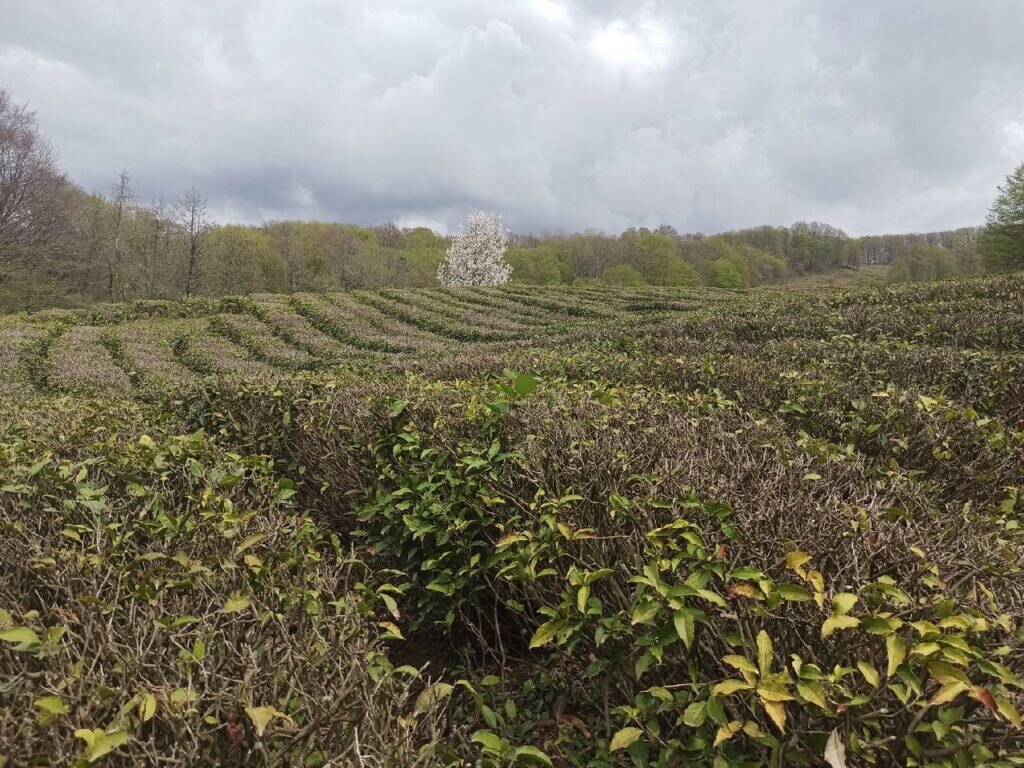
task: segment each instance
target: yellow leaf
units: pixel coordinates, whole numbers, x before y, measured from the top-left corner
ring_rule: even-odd
[[[543,646],[550,642],[555,636],[559,629],[559,624],[553,621],[549,621],[541,625],[534,634],[530,642],[530,648],[532,649]]]
[[[248,608],[251,602],[249,599],[236,592],[227,600],[221,610],[221,612],[230,613],[240,612]]]
[[[743,724],[742,731],[748,736],[755,739],[764,737],[766,735],[760,728],[756,722],[752,721],[747,721]]]
[[[928,656],[938,652],[942,649],[936,642],[925,642],[915,645],[911,652],[912,655],[917,655]]]
[[[1022,727],[1022,720],[1019,712],[1010,701],[1001,698],[996,700],[996,705],[1001,715],[1019,729]]]
[[[11,643],[16,644],[15,650],[26,650],[41,643],[40,639],[34,630],[29,627],[23,626],[0,631],[0,640]]]
[[[591,591],[591,586],[584,584],[579,590],[577,594],[577,608],[582,613],[586,613],[587,604]]]
[[[762,676],[769,674],[773,657],[773,646],[770,636],[762,629],[758,634],[757,638],[758,656],[758,665]]]
[[[39,699],[34,702],[34,706],[52,715],[58,715],[65,714],[69,711],[67,705],[60,696],[46,696]]]
[[[732,721],[726,726],[722,726],[717,730],[714,745],[716,748],[722,743],[730,739],[741,729],[743,724],[739,721]]]
[[[266,537],[265,534],[254,534],[246,537],[239,543],[235,549],[234,554],[236,557],[245,551],[261,541]]]
[[[847,616],[832,616],[823,623],[821,631],[822,639],[827,637],[837,630],[853,628],[860,625],[860,620],[855,617]]]
[[[401,632],[400,628],[392,622],[385,621],[378,623],[378,626],[386,631],[391,637],[387,639],[399,639],[403,640],[405,639]]]
[[[877,669],[869,663],[864,661],[858,661],[857,666],[864,678],[872,687],[877,688],[879,685],[880,678]]]
[[[781,733],[785,733],[785,728],[786,714],[784,704],[780,702],[762,702],[766,712],[772,720]]]
[[[833,611],[834,615],[846,615],[852,609],[859,599],[857,595],[849,592],[843,592],[835,595],[832,600]]]
[[[75,732],[75,736],[85,741],[86,747],[83,755],[88,763],[92,763],[103,757],[130,740],[130,736],[125,732],[117,730],[108,733],[100,729],[80,729]]]
[[[936,694],[935,694],[929,703],[934,706],[949,703],[953,701],[963,693],[969,689],[969,686],[961,682],[957,681],[942,686]]]
[[[261,737],[269,723],[276,717],[282,718],[292,722],[292,718],[272,707],[263,706],[261,707],[246,707],[245,711],[252,722],[256,731],[257,736]]]
[[[786,563],[787,567],[795,572],[802,577],[806,578],[806,571],[802,566],[812,559],[812,556],[804,552],[798,551],[787,554],[786,559]]]
[[[515,543],[526,540],[529,538],[522,534],[509,534],[499,539],[495,546],[495,550],[501,550]]]
[[[781,685],[762,685],[757,688],[757,692],[764,702],[778,702],[794,700],[794,697]]]
[[[723,657],[722,661],[733,668],[745,673],[748,672],[756,676],[758,672],[757,667],[745,657],[737,655],[727,655]]]
[[[888,660],[886,676],[889,677],[893,676],[900,664],[904,661],[906,654],[906,645],[902,638],[895,634],[886,637],[886,643]]]
[[[416,715],[422,714],[432,709],[435,705],[449,696],[453,690],[453,685],[446,683],[440,682],[429,686],[420,693],[414,704],[413,713]]]
[[[923,638],[931,634],[934,637],[941,635],[940,628],[931,622],[922,620],[913,622],[910,624],[918,633]]]
[[[929,674],[940,683],[944,685],[960,682],[966,685],[971,685],[969,678],[960,670],[947,663],[940,661],[930,661],[928,665]]]
[[[752,685],[742,681],[730,679],[717,684],[713,688],[711,693],[715,696],[727,696],[738,691],[753,689]]]
[[[806,700],[818,706],[823,709],[827,709],[827,703],[823,688],[818,682],[798,682],[797,689],[800,695]]]
[[[643,735],[643,731],[639,728],[633,727],[625,727],[617,732],[613,737],[610,743],[609,750],[613,752],[616,751],[626,749],[634,743]]]
[[[139,708],[140,717],[142,722],[147,722],[154,716],[157,708],[157,700],[152,694],[147,691],[143,691],[140,695]]]

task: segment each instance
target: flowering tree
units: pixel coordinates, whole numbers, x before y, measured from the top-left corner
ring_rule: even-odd
[[[497,285],[507,282],[513,269],[505,260],[504,255],[508,240],[501,215],[497,213],[478,211],[470,214],[460,228],[459,234],[455,236],[437,273],[438,280],[446,287]]]

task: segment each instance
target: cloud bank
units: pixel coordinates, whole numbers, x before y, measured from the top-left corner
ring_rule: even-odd
[[[669,223],[681,231],[711,231],[801,219],[823,219],[854,234],[945,229],[981,222],[1002,177],[1024,158],[1024,4],[1014,0],[891,2],[884,0],[734,0],[722,3],[535,0],[223,0],[216,2],[9,0],[0,29],[0,83],[33,105],[73,179],[87,189],[107,191],[122,167],[128,168],[140,199],[173,198],[192,183],[202,188],[219,219],[252,222],[275,218],[318,218],[368,224],[389,220],[450,231],[470,208],[501,209],[515,231],[605,229]]]

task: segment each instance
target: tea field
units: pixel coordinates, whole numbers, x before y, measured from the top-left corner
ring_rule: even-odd
[[[138,303],[0,317],[0,765],[548,766],[935,766],[1024,766],[1024,274],[829,292],[584,287],[405,290]]]

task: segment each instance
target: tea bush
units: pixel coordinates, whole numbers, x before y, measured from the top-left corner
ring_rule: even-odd
[[[645,766],[1011,766],[1024,764],[1024,587],[1020,514],[1024,508],[1024,387],[1020,336],[1024,279],[1010,276],[828,295],[750,294],[668,289],[481,290],[327,298],[221,300],[203,317],[161,324],[169,362],[195,374],[160,400],[144,376],[140,386],[115,316],[101,333],[77,317],[25,321],[0,409],[0,765],[121,763],[314,765]],[[119,398],[66,397],[70,338],[89,338],[133,383]],[[328,337],[359,353],[327,360]]]
[[[417,668],[396,668],[387,658],[384,643],[401,631],[374,614],[364,584],[366,570],[339,537],[294,507],[294,484],[273,473],[270,459],[226,452],[201,433],[183,433],[149,419],[137,408],[65,400],[49,404],[47,419],[10,417],[0,443],[0,463],[5,481],[0,520],[4,544],[0,556],[0,753],[19,764],[89,764],[113,752],[124,764],[336,764],[370,760],[378,764],[441,765],[441,716],[414,712],[415,694],[423,685]]]

